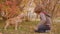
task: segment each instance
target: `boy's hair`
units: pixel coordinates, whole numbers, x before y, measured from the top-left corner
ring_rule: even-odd
[[[41,5],[36,5],[35,10],[34,8],[34,12],[38,14],[44,10],[44,7],[41,7]]]
[[[43,11],[43,8],[42,8],[38,6],[36,8],[35,6],[34,12],[38,14]]]

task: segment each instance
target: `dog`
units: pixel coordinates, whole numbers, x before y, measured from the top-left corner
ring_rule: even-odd
[[[23,21],[23,17],[26,15],[23,13],[22,13],[17,16],[13,18],[8,19],[6,20],[6,24],[4,28],[6,30],[8,26],[12,24],[13,25],[15,25],[15,30],[17,30],[19,21],[21,23]]]

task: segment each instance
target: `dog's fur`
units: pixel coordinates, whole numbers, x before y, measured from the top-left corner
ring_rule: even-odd
[[[25,15],[26,14],[22,13],[16,17],[12,18],[6,20],[6,24],[4,28],[6,31],[7,28],[10,24],[15,25],[15,30],[17,30],[18,24],[19,21],[21,23],[23,19],[22,19]]]

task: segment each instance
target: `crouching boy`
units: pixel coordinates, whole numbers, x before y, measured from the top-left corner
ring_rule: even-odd
[[[37,30],[34,31],[36,32],[46,32],[46,31],[51,29],[50,26],[51,21],[51,17],[48,13],[43,10],[43,8],[39,8],[37,9],[36,9],[35,13],[40,15],[40,24],[38,24],[37,29]]]

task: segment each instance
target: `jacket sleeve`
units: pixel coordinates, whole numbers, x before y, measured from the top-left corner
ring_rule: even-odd
[[[39,21],[43,24],[47,23],[46,22],[46,17],[44,13],[40,13],[40,15],[41,21]]]

